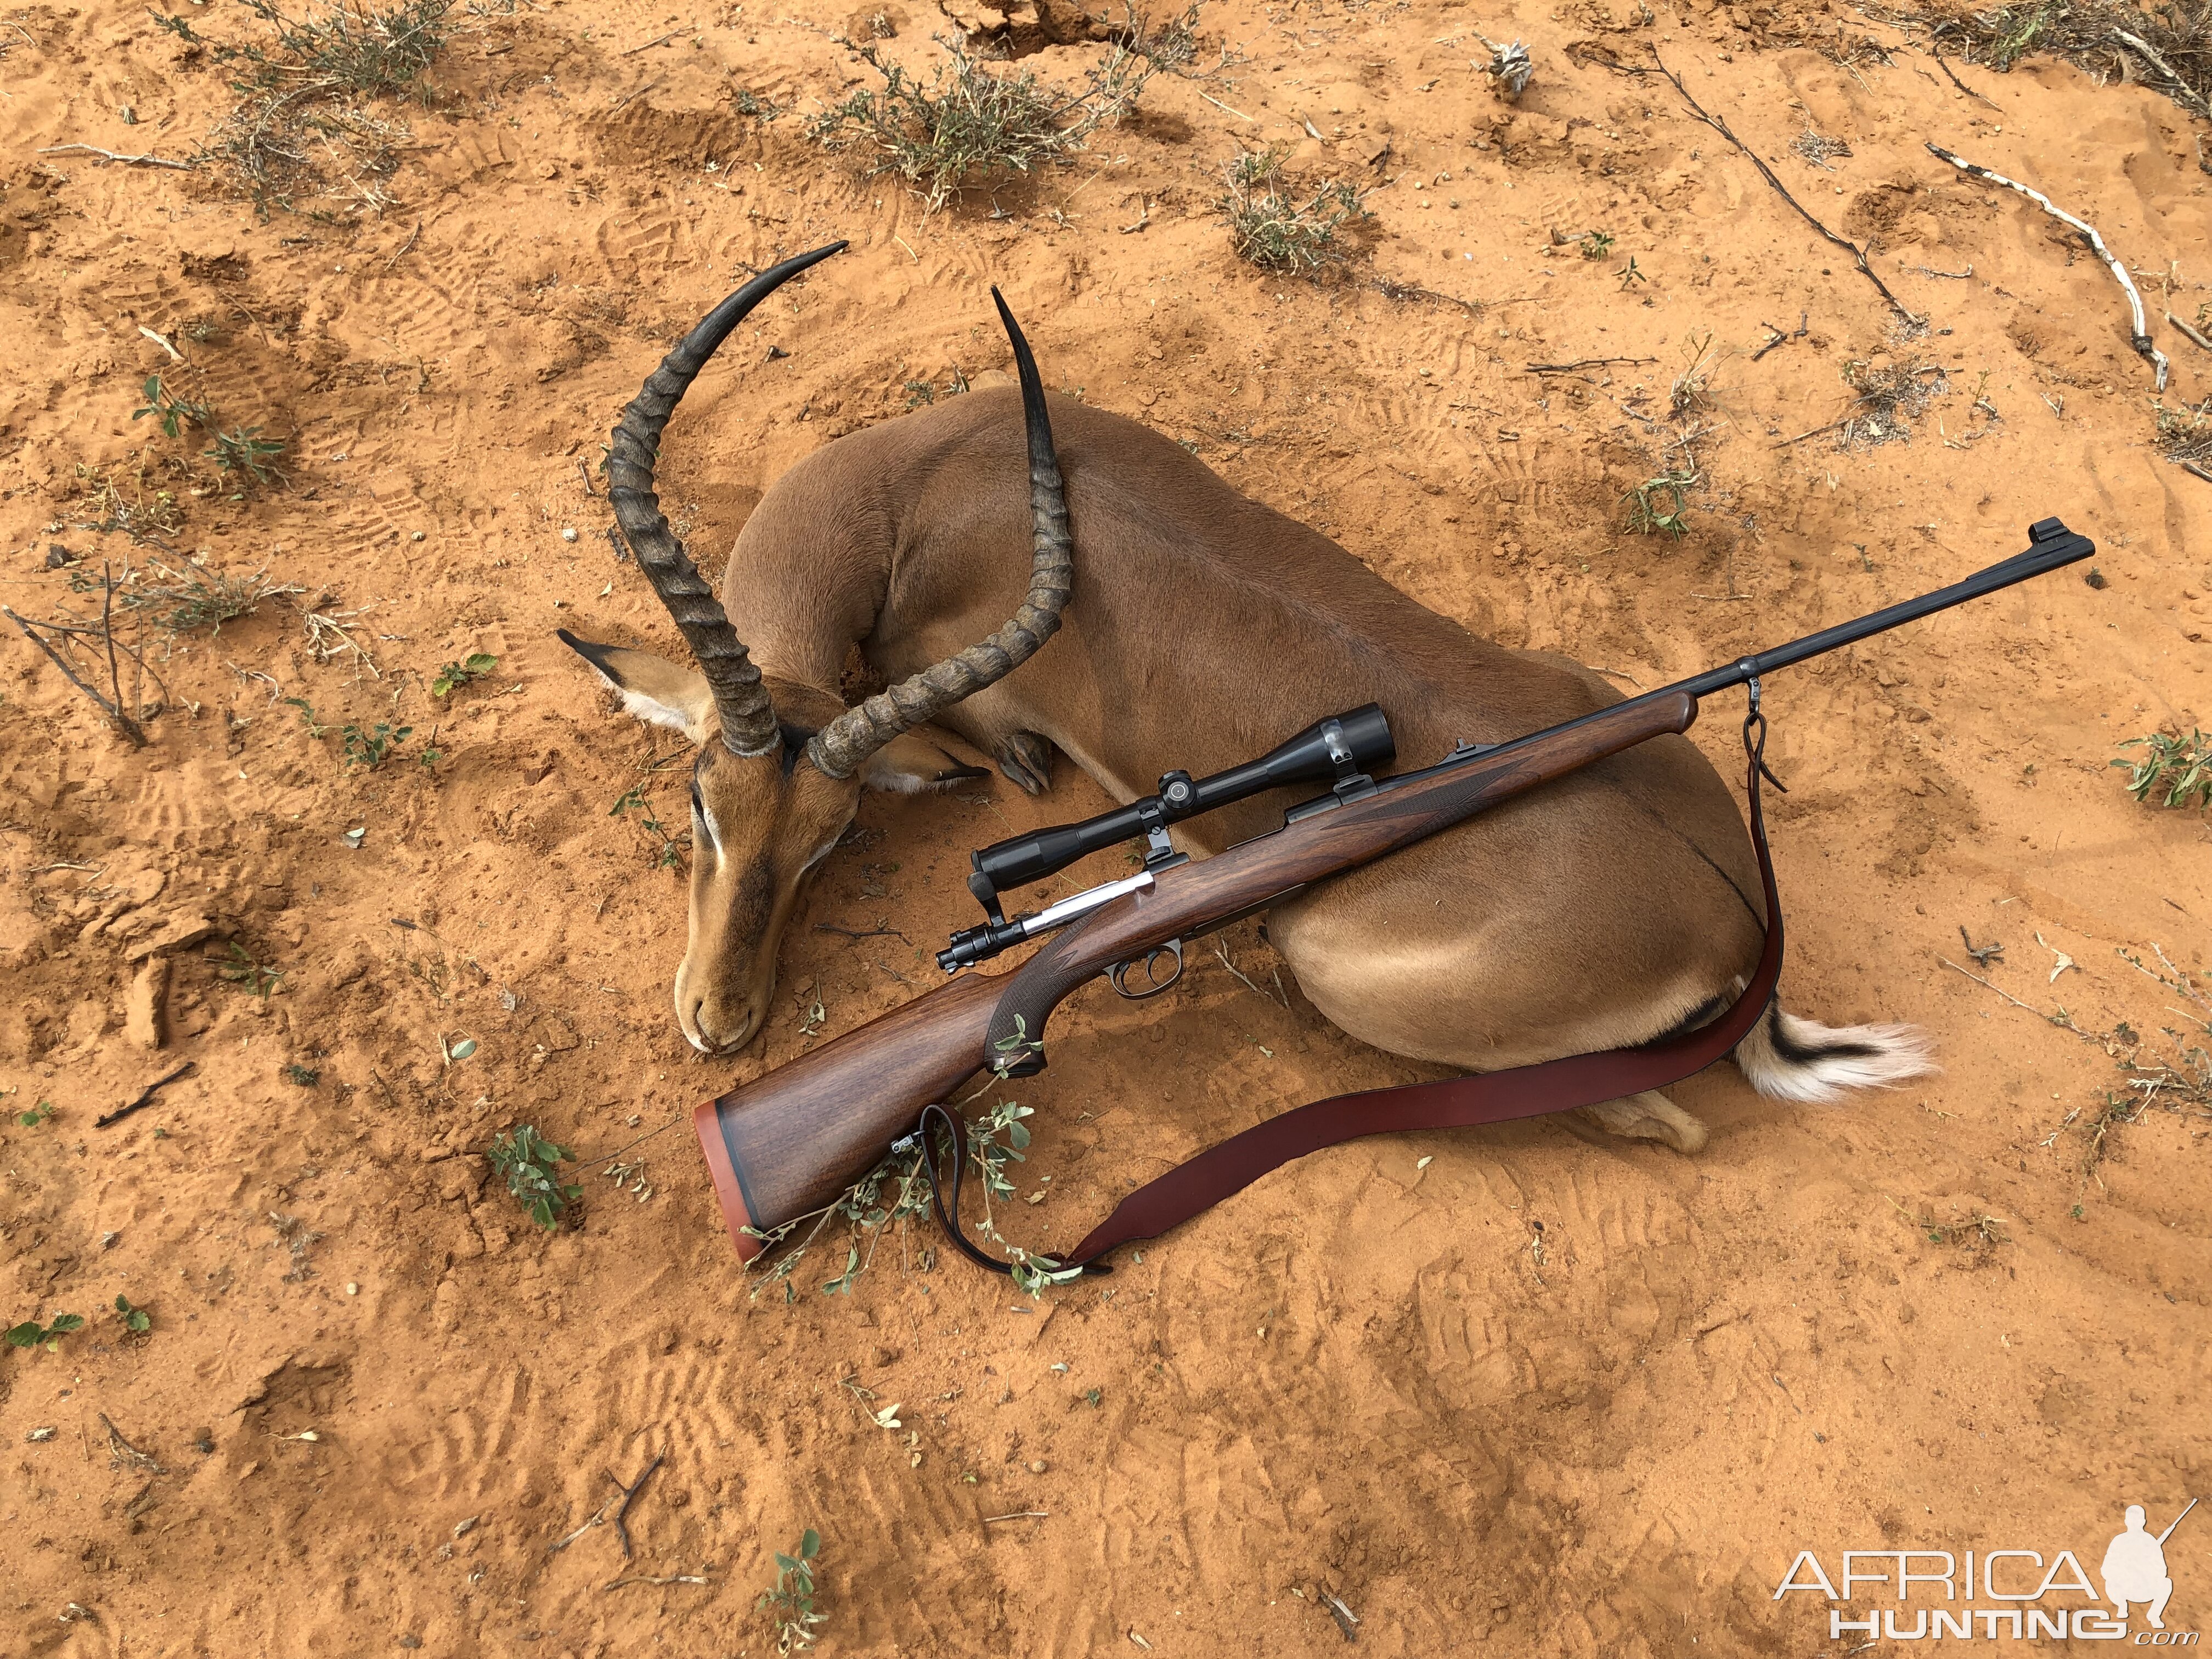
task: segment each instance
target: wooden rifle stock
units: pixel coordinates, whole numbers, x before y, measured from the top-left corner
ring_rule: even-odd
[[[1697,717],[1697,698],[1676,690],[1622,702],[1559,728],[1412,776],[1200,860],[1160,872],[1152,887],[1115,899],[1063,931],[1012,974],[963,975],[697,1109],[693,1120],[734,1247],[747,1262],[761,1253],[763,1234],[832,1203],[916,1125],[923,1108],[945,1100],[963,1079],[998,1061],[1016,1074],[1040,1068],[1044,1026],[1059,1002],[1089,979],[1165,943],[1203,933],[1303,887],[1413,844],[1498,803],[1659,735],[1686,732]]]

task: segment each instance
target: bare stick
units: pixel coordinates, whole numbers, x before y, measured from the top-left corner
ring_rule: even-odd
[[[1638,365],[1656,363],[1659,361],[1655,357],[1609,356],[1583,359],[1553,364],[1527,364],[1524,372],[1539,374],[1565,373],[1586,368],[1609,365]]]
[[[2193,88],[2148,42],[2125,30],[2115,28],[2112,33],[2116,38],[2134,50],[2174,83],[2174,95],[2187,106],[2195,108],[2200,114],[2212,116],[2212,103]]]
[[[418,218],[409,237],[400,248],[386,261],[383,269],[386,274],[389,273],[402,258],[413,249],[419,237],[422,222]]]
[[[841,935],[853,940],[878,936],[888,936],[897,937],[910,945],[912,940],[898,930],[880,927],[867,930],[854,930],[837,924],[818,923],[814,926],[813,931]]]
[[[2007,1001],[2049,1021],[2051,1017],[1998,988],[1990,981],[1945,958],[1938,958],[1943,964],[1993,991]]]
[[[126,1457],[157,1475],[167,1472],[152,1456],[137,1448],[123,1436],[106,1413],[98,1413],[100,1419],[107,1431],[112,1460],[118,1464]]]
[[[195,1069],[196,1061],[185,1060],[173,1070],[145,1086],[136,1098],[112,1112],[96,1118],[94,1124],[95,1129],[108,1127],[152,1103],[160,1090]]]
[[[66,659],[46,640],[33,631],[31,624],[10,608],[0,605],[0,611],[15,623],[28,639],[49,657],[67,679],[96,703],[114,726],[137,746],[143,746],[146,740],[143,731],[118,705],[112,703],[76,672]],[[68,629],[72,632],[90,630]]]
[[[2166,321],[2194,343],[2207,350],[2212,350],[2212,339],[2191,324],[2168,312],[2164,314]]]
[[[1651,50],[1660,70],[1698,118],[1720,134],[1752,162],[1764,179],[1825,240],[1851,253],[1857,269],[1873,285],[1898,315],[1909,325],[1918,327],[1927,320],[1908,310],[1888,289],[1869,264],[1862,248],[1830,230],[1799,204],[1761,156],[1737,137],[1723,120],[1706,112],[1688,92],[1682,81],[1659,59],[1656,47]]]
[[[665,1453],[656,1455],[634,1482],[625,1486],[609,1472],[603,1471],[608,1480],[616,1486],[622,1495],[622,1500],[611,1517],[622,1543],[625,1561],[631,1559],[634,1554],[631,1540],[626,1528],[625,1519],[629,1509],[649,1478],[665,1461]]]
[[[84,154],[96,158],[100,162],[173,170],[194,170],[197,161],[172,160],[149,155],[121,155],[88,144],[71,143],[40,149],[40,155]]]
[[[600,1587],[602,1593],[628,1585],[637,1584],[660,1586],[680,1583],[705,1585],[712,1582],[708,1577],[696,1575],[672,1575],[665,1577],[636,1576],[617,1578]]]
[[[1808,332],[1808,313],[1801,311],[1800,326],[1793,332],[1781,330],[1762,321],[1760,326],[1768,330],[1770,337],[1752,356],[1751,361],[1756,362],[1770,352],[1795,339],[1804,337]]]
[[[680,35],[696,33],[696,28],[681,28],[671,32],[655,39],[623,51],[617,55],[622,57],[632,56],[677,38]]]
[[[1811,438],[1846,427],[1850,423],[1851,417],[1848,416],[1774,444],[1771,447],[1778,449],[1790,447]]]
[[[1020,1519],[1033,1518],[1048,1518],[1049,1511],[1020,1511],[982,1518],[982,1524],[989,1524]]]
[[[2112,255],[2093,225],[2058,208],[2042,192],[1966,160],[1932,143],[1927,143],[1926,149],[1969,175],[2002,185],[2027,196],[2051,215],[2081,234],[2113,274],[2126,295],[2131,314],[2130,345],[2155,368],[2154,390],[2162,392],[2166,386],[2169,367],[2166,358],[2155,347],[2148,336],[2143,302],[2124,264]]]
[[[1320,1593],[1324,1604],[1338,1625],[1347,1642],[1356,1641],[1356,1630],[1362,1621],[1337,1595],[1323,1588]]]
[[[1984,103],[1992,108],[2002,108],[1991,100],[1967,86],[1951,69],[1946,59],[1938,52],[1933,53],[1935,60],[1946,75],[1962,93]]]
[[[1249,990],[1272,1002],[1276,1000],[1234,965],[1224,945],[1217,942],[1215,951],[1217,957],[1231,974]],[[1287,1006],[1286,999],[1283,1006]]]
[[[2179,464],[2184,470],[2208,482],[2212,482],[2212,470],[2209,470],[2194,461],[2184,459]]]

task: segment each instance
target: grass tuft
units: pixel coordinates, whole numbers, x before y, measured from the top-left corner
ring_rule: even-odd
[[[154,21],[184,42],[191,57],[204,54],[228,71],[239,100],[214,126],[201,149],[264,214],[272,207],[291,208],[298,198],[338,195],[374,211],[392,203],[380,184],[396,169],[399,150],[411,137],[404,121],[363,108],[368,101],[428,103],[427,75],[454,31],[455,0],[309,0],[295,14],[271,0],[238,0],[258,27],[243,40],[221,39],[201,33],[190,18],[155,13]]]
[[[1220,206],[1229,225],[1233,249],[1242,258],[1267,270],[1314,271],[1344,257],[1341,230],[1365,216],[1360,191],[1348,181],[1327,181],[1316,188],[1305,186],[1285,169],[1283,149],[1273,146],[1265,150],[1243,152],[1231,164]]]
[[[1900,27],[1926,29],[1939,49],[1948,49],[1966,61],[2006,73],[2033,53],[2064,56],[2103,82],[2131,81],[2151,86],[2199,116],[2212,117],[2212,6],[2169,0],[2145,5],[2135,0],[2014,0],[2013,3],[1983,10],[1948,6],[1869,8],[1867,15]]]
[[[838,152],[858,145],[876,152],[870,171],[900,177],[936,211],[967,188],[1041,168],[1081,151],[1093,133],[1121,119],[1133,108],[1158,66],[1153,60],[1118,40],[1084,71],[1085,86],[1079,92],[1048,83],[1029,69],[994,70],[958,38],[936,37],[947,56],[935,65],[926,82],[896,63],[885,60],[874,44],[859,45],[841,37],[841,42],[879,77],[880,86],[860,88],[807,123],[807,136],[824,149]]]

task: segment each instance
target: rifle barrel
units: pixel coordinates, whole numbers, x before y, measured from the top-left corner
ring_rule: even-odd
[[[1539,738],[1550,738],[1625,709],[1684,694],[1698,699],[2017,584],[2094,556],[2094,542],[2068,529],[2060,520],[2050,517],[2030,526],[2031,548],[1959,582],[1624,701],[1595,712],[1495,747],[1456,754],[1435,766],[1387,779],[1377,787],[1386,793],[1480,755],[1486,758]]]
[[[2026,580],[2094,555],[2094,542],[2069,530],[2060,520],[2050,517],[2030,526],[2031,548],[1959,582],[1747,658],[1663,690],[1686,690],[1698,696],[1764,675]]]

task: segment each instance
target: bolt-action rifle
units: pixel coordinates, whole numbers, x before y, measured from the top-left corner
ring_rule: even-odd
[[[938,959],[952,981],[697,1109],[693,1120],[738,1255],[750,1261],[774,1230],[833,1202],[974,1073],[1030,1075],[1045,1066],[1044,1035],[1051,1013],[1071,992],[1103,974],[1123,996],[1152,995],[1181,976],[1182,943],[1280,902],[1302,889],[1395,852],[1509,799],[1659,735],[1687,731],[1705,696],[1743,684],[1756,707],[1761,676],[2092,556],[2095,545],[2052,517],[2032,526],[2028,550],[1962,581],[1504,744],[1459,747],[1437,765],[1382,780],[1369,771],[1394,757],[1387,721],[1373,704],[1318,723],[1264,758],[1202,781],[1171,771],[1153,795],[1086,822],[1016,837],[975,854],[969,886],[986,908],[986,923],[956,934]],[[1195,862],[1172,849],[1168,824],[1267,788],[1328,781],[1328,792],[1288,811],[1284,826]],[[1151,849],[1142,870],[1028,915],[1004,916],[1000,894],[1141,833]],[[1039,938],[1048,942],[1012,972],[990,975],[968,970],[1018,945]],[[1779,915],[1770,902],[1770,945],[1761,1007],[1779,966]]]

